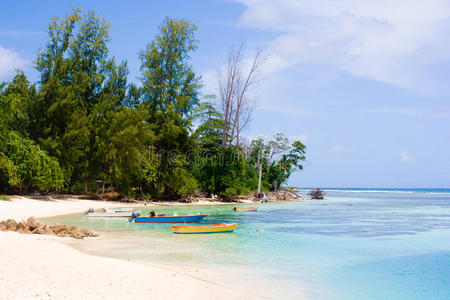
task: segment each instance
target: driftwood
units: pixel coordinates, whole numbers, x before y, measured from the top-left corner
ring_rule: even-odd
[[[320,200],[324,198],[325,194],[320,188],[314,188],[307,194],[309,195],[311,199],[318,199]]]

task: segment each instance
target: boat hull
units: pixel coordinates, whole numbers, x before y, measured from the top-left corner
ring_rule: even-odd
[[[130,214],[135,210],[129,209],[118,209],[114,210],[108,210],[105,212],[110,213],[130,213]]]
[[[107,218],[126,218],[131,217],[132,212],[108,212],[106,213],[91,213],[87,214],[88,217],[92,217]]]
[[[252,207],[240,207],[242,208],[237,207],[235,211],[237,212],[241,212],[250,211],[254,212],[258,211],[258,207],[254,206]]]
[[[135,220],[136,223],[196,223],[200,222],[203,218],[207,216],[208,215],[187,215],[185,216],[159,216],[149,217],[151,216],[143,217],[137,217]]]
[[[239,223],[225,223],[221,224],[198,225],[190,225],[172,226],[172,229],[173,233],[178,234],[199,234],[222,233],[226,233],[233,232]]]

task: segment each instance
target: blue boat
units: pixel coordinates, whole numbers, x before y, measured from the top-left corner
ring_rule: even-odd
[[[173,216],[156,216],[136,217],[135,220],[136,223],[196,223],[200,222],[203,218],[207,216],[206,214],[197,214],[199,215],[195,215]]]

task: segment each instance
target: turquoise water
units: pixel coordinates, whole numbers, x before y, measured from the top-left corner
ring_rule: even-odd
[[[74,215],[51,218],[44,221],[51,223],[65,223],[105,232],[106,239],[94,239],[83,241],[84,251],[99,255],[104,255],[144,261],[198,264],[212,264],[256,267],[264,270],[264,276],[275,279],[276,284],[286,283],[287,288],[296,289],[295,281],[305,288],[310,299],[450,299],[450,190],[441,189],[437,190],[398,189],[394,190],[328,189],[326,200],[261,204],[258,212],[232,212],[232,206],[170,207],[158,207],[157,211],[169,214],[200,213],[210,214],[202,223],[237,222],[241,223],[234,233],[209,235],[173,235],[168,224],[125,224],[124,220],[96,219]]]

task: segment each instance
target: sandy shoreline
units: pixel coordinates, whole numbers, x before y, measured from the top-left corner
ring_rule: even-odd
[[[137,297],[148,299],[206,299],[221,298],[248,299],[240,292],[188,276],[176,271],[123,260],[87,255],[55,241],[56,237],[31,235],[22,235],[12,232],[0,232],[0,238],[3,245],[0,250],[0,299],[103,299],[107,298],[118,299],[129,299]]]
[[[49,217],[58,215],[75,213],[79,212],[81,213],[85,210],[91,207],[97,209],[105,207],[120,207],[127,206],[126,204],[118,202],[85,200],[71,198],[67,199],[41,200],[32,199],[25,197],[15,196],[9,201],[0,201],[0,220],[4,220],[10,218],[14,219],[17,221],[33,216],[38,218],[45,217]]]
[[[227,280],[226,270],[217,271],[206,268],[188,266],[147,264],[112,258],[95,256],[83,253],[63,243],[62,238],[44,235],[23,235],[13,232],[0,232],[0,299],[99,299],[110,298],[131,299],[137,297],[148,299],[254,299],[273,298],[262,290],[248,290],[251,285],[235,279]],[[11,218],[18,220],[25,219],[30,216],[45,217],[80,212],[88,208],[119,207],[128,206],[123,203],[73,199],[45,201],[20,197],[9,201],[0,201],[0,220]],[[196,203],[202,205],[211,203]]]

